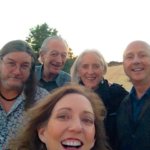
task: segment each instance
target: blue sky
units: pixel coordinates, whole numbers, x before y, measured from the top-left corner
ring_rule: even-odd
[[[122,61],[122,55],[123,51],[129,42],[136,40],[144,40],[150,43],[150,24],[149,17],[150,11],[149,4],[149,0],[0,0],[0,16],[1,20],[0,27],[0,47],[10,40],[19,39],[25,40],[29,33],[29,29],[45,22],[52,28],[56,28],[61,36],[65,38],[75,54],[77,55],[81,53],[84,49],[91,48],[95,48],[99,50],[104,56],[107,61]]]

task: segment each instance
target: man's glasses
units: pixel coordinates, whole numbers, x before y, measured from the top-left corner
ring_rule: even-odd
[[[1,60],[5,65],[8,69],[14,70],[19,67],[19,70],[23,72],[27,72],[30,71],[31,67],[31,64],[27,62],[25,62],[21,64],[19,64],[13,60],[7,60],[1,59]]]

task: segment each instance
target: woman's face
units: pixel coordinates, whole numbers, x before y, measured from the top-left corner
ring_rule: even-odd
[[[93,110],[91,105],[88,99],[85,97],[79,94],[68,94],[60,99],[55,106],[53,110],[50,118],[46,126],[42,127],[38,130],[38,134],[41,141],[45,143],[48,150],[90,150],[93,146],[95,142],[95,126],[94,121],[95,119]]]
[[[78,73],[81,80],[86,87],[94,89],[94,88],[98,88],[97,87],[102,79],[103,79],[103,68],[101,64],[100,65],[100,60],[99,60],[97,55],[92,53],[87,53],[83,56],[78,69]]]

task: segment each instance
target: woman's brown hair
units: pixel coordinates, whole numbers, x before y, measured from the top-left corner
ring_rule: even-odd
[[[51,116],[52,111],[54,108],[57,102],[63,97],[68,94],[75,93],[81,94],[87,98],[91,104],[95,117],[95,132],[96,130],[95,139],[95,144],[92,150],[109,150],[109,147],[106,140],[105,131],[103,123],[106,114],[106,110],[104,105],[101,99],[91,90],[79,85],[72,84],[61,87],[55,90],[50,94],[38,102],[33,108],[29,109],[26,116],[28,116],[29,120],[25,128],[21,131],[20,135],[16,140],[11,143],[10,148],[12,150],[46,150],[46,147],[44,143],[39,139],[37,131],[40,127],[46,124]]]

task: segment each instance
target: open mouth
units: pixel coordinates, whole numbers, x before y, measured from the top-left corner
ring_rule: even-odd
[[[143,68],[135,68],[131,70],[134,72],[140,72],[144,70]]]
[[[61,142],[62,146],[66,149],[72,150],[81,148],[83,144],[81,141],[75,140],[66,140]]]
[[[52,66],[53,64],[53,66],[58,68],[62,66],[63,65],[59,64],[51,63]]]

